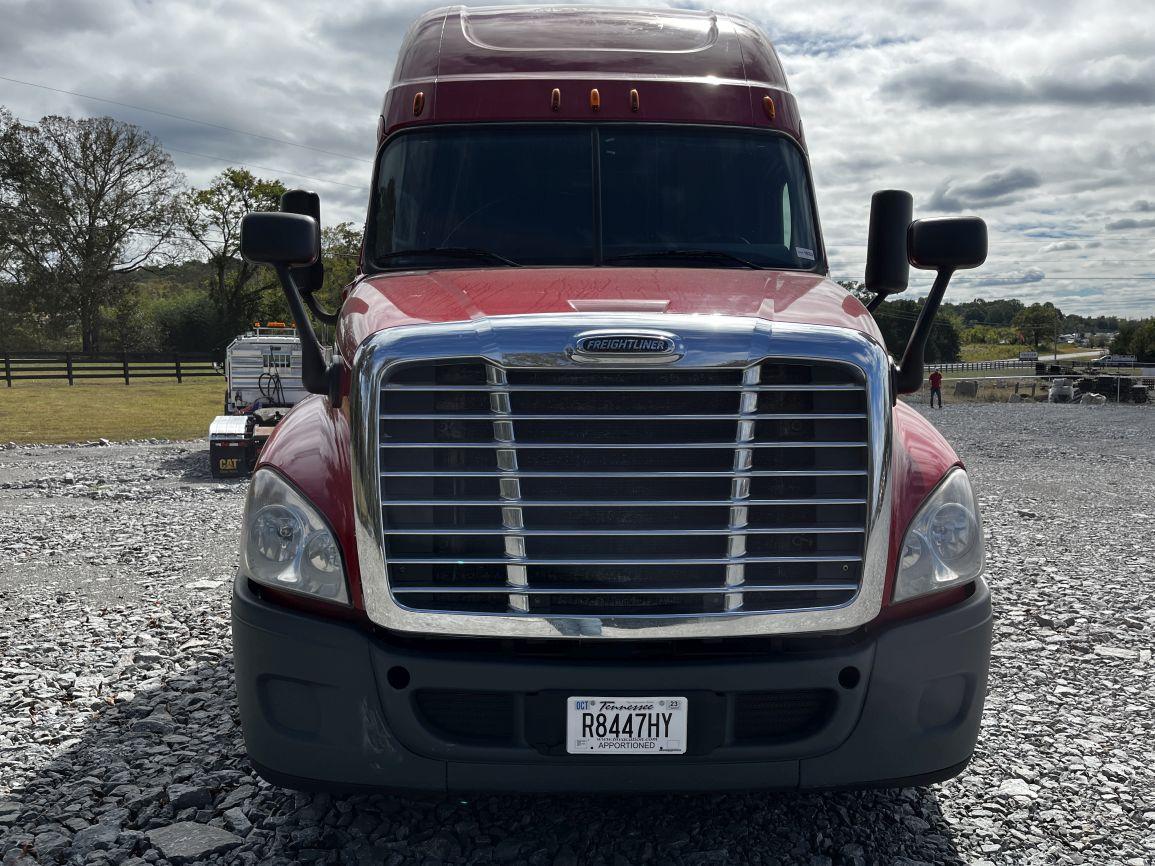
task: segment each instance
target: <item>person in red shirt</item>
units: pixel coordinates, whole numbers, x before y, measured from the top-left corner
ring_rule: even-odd
[[[929,377],[931,389],[930,394],[930,402],[932,409],[934,406],[934,402],[936,395],[938,399],[938,408],[942,409],[942,393],[941,391],[942,375],[940,371],[936,369]]]

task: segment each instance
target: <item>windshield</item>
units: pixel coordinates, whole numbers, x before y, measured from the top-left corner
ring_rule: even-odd
[[[375,268],[565,265],[763,267],[811,270],[819,265],[810,193],[804,161],[797,147],[781,134],[752,130],[658,126],[536,126],[448,127],[415,131],[397,137],[382,151],[366,249]]]

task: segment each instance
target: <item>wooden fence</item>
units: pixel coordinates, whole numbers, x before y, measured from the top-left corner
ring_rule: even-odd
[[[179,383],[185,379],[220,375],[214,364],[213,356],[206,353],[110,353],[92,354],[80,353],[15,352],[3,354],[2,374],[7,387],[12,387],[13,382],[32,380],[66,380],[71,387],[77,380],[106,379],[123,379],[125,385],[129,385],[133,379],[174,379]]]

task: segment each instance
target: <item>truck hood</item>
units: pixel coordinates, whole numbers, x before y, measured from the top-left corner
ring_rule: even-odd
[[[356,349],[372,334],[397,326],[477,320],[495,316],[559,313],[632,313],[710,315],[757,317],[771,321],[850,328],[867,334],[881,344],[883,340],[875,321],[862,304],[837,284],[820,275],[787,271],[685,268],[492,268],[394,273],[364,277],[354,284],[344,303],[336,341],[343,358],[351,365]]]

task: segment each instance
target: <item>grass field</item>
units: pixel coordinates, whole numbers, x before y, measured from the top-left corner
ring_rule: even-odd
[[[1029,348],[1021,345],[997,344],[964,344],[961,348],[961,360],[965,362],[973,362],[1012,359],[1017,358],[1020,351],[1024,351]],[[1082,348],[1071,344],[1059,344],[1057,354],[1061,355],[1073,352],[1086,351]],[[1053,357],[1054,351],[1049,345],[1046,349],[1037,350],[1041,359]]]
[[[102,438],[114,441],[147,438],[186,439],[206,436],[210,421],[222,411],[224,384],[223,377],[188,378],[182,383],[166,380],[137,380],[127,387],[119,380],[88,381],[71,386],[59,381],[21,381],[8,388],[0,381],[0,442],[35,443],[59,443],[96,440]]]

